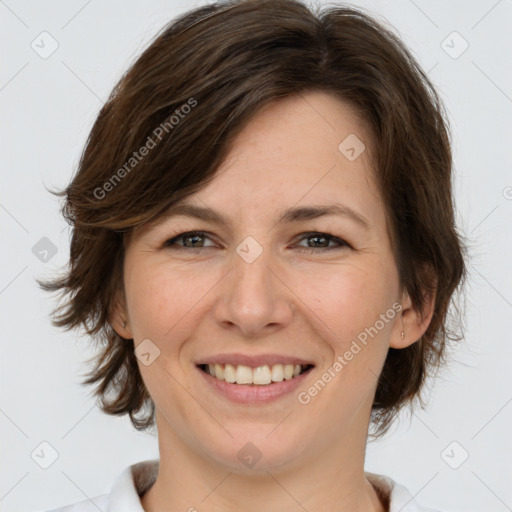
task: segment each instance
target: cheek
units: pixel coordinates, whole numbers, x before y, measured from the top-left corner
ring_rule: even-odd
[[[147,338],[158,340],[163,347],[174,347],[173,340],[181,339],[194,329],[194,319],[208,293],[219,279],[215,272],[193,272],[189,269],[184,268],[178,269],[166,264],[156,264],[150,265],[141,265],[126,273],[125,284],[128,306],[135,342]]]
[[[151,276],[144,276],[144,278],[133,282],[133,286],[131,290],[127,289],[127,294],[129,298],[128,304],[131,323],[135,340],[146,338],[161,340],[166,331],[171,327],[170,322],[169,313],[174,310],[177,305],[173,300],[173,298],[166,283],[159,280],[152,279]]]
[[[342,271],[332,272],[329,280],[311,279],[308,296],[309,304],[328,329],[323,330],[323,337],[330,350],[331,359],[325,362],[322,372],[310,388],[302,390],[301,399],[314,401],[319,415],[324,414],[340,424],[344,424],[350,415],[366,402],[370,405],[380,372],[387,353],[389,336],[394,323],[398,317],[393,306],[396,300],[398,287],[395,281],[393,267],[384,268],[380,266],[371,267],[365,266],[346,268]]]
[[[345,350],[346,345],[367,329],[374,325],[381,315],[386,313],[392,306],[398,295],[397,277],[393,267],[383,267],[379,265],[350,265],[330,272],[328,278],[320,278],[320,276],[310,276],[307,281],[308,285],[305,300],[315,312],[327,327],[332,346],[336,351]],[[393,319],[389,313],[384,326],[378,323],[380,334],[386,335],[391,328]]]

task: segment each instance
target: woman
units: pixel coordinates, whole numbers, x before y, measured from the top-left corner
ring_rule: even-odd
[[[60,306],[54,324],[68,329],[83,326],[104,345],[86,384],[95,384],[105,413],[128,414],[136,429],[158,428],[160,459],[126,467],[107,496],[58,509],[62,512],[94,510],[131,511],[355,511],[390,512],[422,510],[405,488],[388,477],[364,472],[365,451],[370,425],[376,438],[386,432],[399,410],[420,396],[426,376],[442,364],[446,340],[457,337],[447,329],[447,308],[465,273],[462,245],[454,224],[450,147],[442,106],[428,79],[399,40],[385,28],[358,10],[342,7],[313,12],[300,2],[249,0],[211,5],[190,11],[170,24],[126,73],[97,117],[75,177],[65,191],[64,215],[73,226],[69,272],[42,287],[71,294],[68,302]]]

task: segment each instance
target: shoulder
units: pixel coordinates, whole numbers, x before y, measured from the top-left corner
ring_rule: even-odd
[[[159,463],[158,459],[139,462],[125,468],[117,477],[113,484],[109,493],[98,496],[92,499],[88,499],[44,512],[80,512],[117,511],[126,510],[130,512],[144,512],[140,502],[140,497],[154,482],[158,473]]]
[[[108,495],[104,494],[95,498],[85,500],[71,504],[55,509],[44,511],[40,512],[98,512],[98,510],[107,510],[108,499]]]
[[[423,506],[417,501],[412,494],[406,487],[387,476],[373,473],[365,472],[367,478],[381,496],[387,497],[389,504],[389,512],[448,512]]]

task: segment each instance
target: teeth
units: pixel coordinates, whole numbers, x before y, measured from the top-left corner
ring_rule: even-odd
[[[229,364],[224,365],[224,380],[229,383],[234,383],[236,379],[236,372],[235,367]]]
[[[252,371],[251,368],[243,365],[238,365],[236,371],[236,383],[239,384],[251,384],[253,379]]]
[[[300,365],[284,364],[265,365],[254,368],[244,365],[240,365],[234,366],[230,364],[209,364],[204,366],[207,373],[216,378],[231,383],[250,385],[268,385],[274,382],[280,382],[284,380],[289,380],[300,375],[305,367]]]
[[[272,366],[271,379],[274,382],[279,382],[284,380],[284,372],[283,365],[281,364],[277,364]]]
[[[264,365],[266,366],[262,366],[255,368],[252,372],[252,383],[259,385],[267,385],[272,382],[270,369],[268,365]]]
[[[223,365],[217,364],[214,365],[215,374],[213,374],[211,375],[215,375],[217,378],[222,380],[224,377],[224,370],[222,366]],[[210,373],[212,373],[211,370]],[[211,366],[210,364],[209,366]]]

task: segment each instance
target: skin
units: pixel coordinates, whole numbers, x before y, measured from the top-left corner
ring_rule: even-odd
[[[412,307],[408,294],[401,290],[382,201],[372,176],[368,149],[351,162],[337,149],[340,142],[353,133],[370,148],[371,143],[361,119],[349,105],[328,93],[311,91],[276,102],[260,111],[241,132],[211,184],[188,199],[190,203],[213,208],[229,218],[228,226],[180,216],[136,230],[126,249],[123,292],[119,297],[112,322],[118,334],[139,344],[149,338],[161,353],[148,367],[138,362],[142,377],[156,405],[161,467],[157,480],[140,501],[147,512],[184,510],[217,511],[257,511],[269,509],[286,512],[387,511],[364,471],[364,459],[371,408],[379,374],[389,347],[401,349],[417,341],[428,327],[433,310],[422,316]],[[235,404],[210,389],[193,363],[197,358],[220,353],[271,353],[298,355],[316,363],[300,391],[308,390],[360,334],[396,303],[403,308],[307,405],[299,403],[296,392],[267,405]],[[352,207],[369,222],[368,230],[345,216],[333,215],[297,222],[277,223],[280,211],[297,206],[328,204],[336,202]],[[248,235],[254,238],[264,251],[254,262],[248,264],[235,250]],[[251,469],[242,464],[236,453],[250,441],[263,455]],[[180,239],[171,248],[164,242],[186,231],[206,231],[204,238]],[[308,232],[327,233],[348,242],[348,246],[308,236]]]

